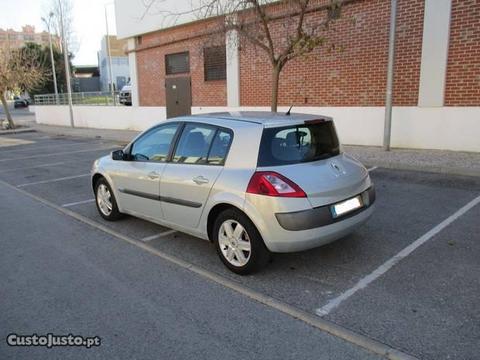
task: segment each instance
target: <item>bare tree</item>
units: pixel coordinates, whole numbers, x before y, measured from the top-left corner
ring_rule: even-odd
[[[4,108],[10,128],[16,128],[9,111],[6,96],[6,91],[19,91],[30,90],[42,84],[48,74],[39,62],[38,56],[34,56],[28,48],[25,48],[12,50],[8,48],[0,48],[0,94],[1,102]]]
[[[68,50],[72,53],[76,53],[78,49],[79,44],[74,30],[73,21],[73,4],[72,0],[49,0],[44,6],[45,19],[49,17],[51,12],[53,13],[52,30],[60,39],[61,37],[60,14],[60,10],[64,11],[63,12],[64,24],[64,30],[66,39],[68,46]],[[61,50],[63,54],[63,47],[61,43],[60,45]]]
[[[162,9],[155,12],[164,18],[171,17],[177,20],[187,17],[200,19],[213,18],[218,18],[218,31],[210,31],[210,35],[236,30],[240,36],[240,41],[246,41],[258,48],[267,56],[271,65],[272,73],[271,111],[277,111],[279,82],[281,72],[287,63],[296,58],[308,55],[316,49],[329,43],[328,39],[330,24],[340,18],[340,11],[343,4],[352,0],[284,0],[280,1],[264,0],[192,0],[192,7],[180,12],[169,11],[164,0],[143,0],[145,8],[145,14],[150,14],[157,9]],[[314,14],[322,14],[322,16],[309,16]]]

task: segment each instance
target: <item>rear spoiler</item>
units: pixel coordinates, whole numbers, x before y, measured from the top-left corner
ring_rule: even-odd
[[[312,120],[307,120],[303,123],[306,125],[309,125],[321,123],[329,121],[333,121],[332,120],[331,118],[324,117],[326,118],[320,118]]]

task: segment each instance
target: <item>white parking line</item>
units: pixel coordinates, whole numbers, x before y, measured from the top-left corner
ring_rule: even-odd
[[[33,166],[23,167],[0,170],[0,173],[4,173],[9,172],[20,170],[32,169],[45,167],[62,165],[66,163],[64,162],[59,162],[55,163],[50,163]]]
[[[372,167],[367,169],[368,172],[371,172],[377,169],[378,167],[379,166],[374,166]]]
[[[171,230],[150,236],[145,237],[141,239],[144,242],[148,242],[162,237],[167,236],[176,232],[175,230]]]
[[[316,310],[316,314],[320,316],[324,316],[328,314],[342,303],[353,295],[358,291],[367,287],[371,283],[384,274],[399,262],[410,254],[419,247],[431,239],[437,234],[457,219],[463,215],[475,206],[480,203],[480,196],[478,196],[437,225],[384,263],[372,272],[358,281],[353,287],[347,290],[335,298],[331,300],[324,306]]]
[[[7,159],[0,159],[0,162],[11,161],[15,161],[29,159],[38,158],[42,158],[51,156],[64,155],[72,154],[76,153],[91,152],[103,150],[111,149],[115,148],[113,146],[109,146],[107,147],[103,147],[91,149],[81,150],[66,152],[60,152],[49,154],[42,154],[24,157],[13,158]]]
[[[59,178],[46,180],[28,183],[26,183],[18,185],[16,186],[19,188],[27,186],[34,185],[49,183],[56,182],[73,179],[77,178],[86,177],[92,175],[89,173],[87,174],[85,174],[73,176]]]
[[[402,352],[380,342],[307,312],[269,296],[251,289],[234,280],[222,276],[216,273],[169,254],[118,232],[108,227],[86,217],[67,209],[54,204],[47,200],[0,180],[0,184],[17,191],[72,218],[137,247],[151,254],[159,257],[167,261],[206,279],[237,292],[264,305],[277,310],[293,318],[304,322],[320,330],[370,351],[387,359],[396,360],[418,360],[417,358]]]
[[[90,203],[95,201],[95,199],[89,199],[87,200],[86,200],[75,202],[65,204],[61,205],[61,206],[65,208],[70,207],[72,207],[78,205]]]

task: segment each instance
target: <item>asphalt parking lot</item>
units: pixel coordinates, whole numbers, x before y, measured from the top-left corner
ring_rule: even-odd
[[[123,257],[137,257],[152,268],[145,275],[152,293],[157,295],[155,276],[177,271],[194,287],[213,274],[217,278],[267,296],[285,304],[421,359],[478,359],[480,341],[480,178],[374,168],[370,173],[377,190],[377,210],[369,222],[352,235],[329,245],[310,251],[292,254],[276,254],[271,264],[263,272],[242,278],[225,269],[209,243],[130,216],[115,223],[104,222],[96,212],[89,174],[93,160],[121,146],[117,143],[103,140],[55,136],[39,133],[25,133],[1,138],[22,140],[21,144],[0,147],[0,199],[5,203],[0,205],[0,229],[13,221],[21,232],[21,217],[31,218],[34,207],[48,208],[50,203],[67,210],[67,215],[51,209],[32,217],[45,220],[35,226],[48,226],[50,233],[65,237],[69,230],[89,246],[88,255],[94,258],[101,252],[122,253],[113,265],[121,270]],[[177,265],[162,258],[142,260],[138,248],[119,249],[115,241],[103,241],[105,235],[123,235],[141,244],[141,252],[148,254],[158,252],[181,260],[186,265],[179,271]],[[309,350],[326,353],[328,358],[369,358],[373,354],[356,352],[355,347],[343,341],[339,344]],[[284,318],[274,319],[278,311],[267,305],[257,308],[255,315],[245,320],[245,332],[250,331],[247,324],[272,321],[277,329],[285,322],[298,320]],[[297,339],[279,330],[278,340],[290,344],[289,349],[314,344],[317,329],[305,336],[299,328]],[[15,236],[14,227],[0,235],[4,267],[11,251],[21,257],[22,238],[14,248],[11,242]],[[185,299],[185,312],[196,312],[192,319],[208,324],[197,314],[210,311],[211,303],[200,299],[196,305]],[[215,296],[223,284],[206,282],[205,289],[198,295],[220,303],[223,295]],[[11,291],[33,285],[27,282],[10,280],[2,286]],[[278,343],[269,350],[272,358],[287,354]],[[13,316],[2,315],[10,327],[23,321]],[[70,212],[90,220],[90,224],[81,223],[69,216]],[[295,350],[296,358],[309,358],[313,354]],[[201,271],[190,273],[188,263],[206,272],[203,280]],[[79,236],[86,226],[93,232],[91,236]],[[51,241],[39,236],[36,246],[41,251],[40,243]],[[262,326],[256,333],[271,331],[271,326]],[[150,316],[159,316],[156,309],[150,308]],[[58,271],[64,271],[68,264],[64,262]],[[124,311],[136,311],[125,304]],[[242,352],[231,358],[243,358]],[[229,355],[217,352],[222,359]],[[9,218],[13,212],[17,214],[14,220]],[[35,299],[29,299],[29,303],[35,306]],[[102,229],[110,229],[112,234],[105,233]],[[87,287],[85,291],[100,291]],[[24,192],[35,196],[26,198]],[[110,306],[105,302],[97,306]],[[110,316],[101,321],[111,321]],[[194,341],[205,340],[201,336]],[[61,251],[54,255],[62,257]],[[52,210],[54,215],[46,216]]]

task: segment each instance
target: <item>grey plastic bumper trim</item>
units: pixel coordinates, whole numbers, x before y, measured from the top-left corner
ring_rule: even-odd
[[[332,224],[354,216],[365,210],[374,203],[376,198],[374,186],[372,186],[356,196],[361,195],[365,206],[342,216],[335,218],[332,215],[330,208],[333,204],[331,204],[303,211],[284,213],[276,213],[275,215],[281,227],[286,230],[295,231],[306,230],[320,227]]]

